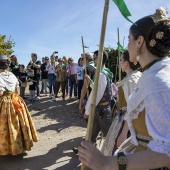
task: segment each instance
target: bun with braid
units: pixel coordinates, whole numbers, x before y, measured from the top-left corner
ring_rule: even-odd
[[[134,40],[137,40],[139,36],[143,36],[146,42],[146,46],[149,51],[154,55],[158,56],[159,57],[164,57],[169,54],[170,46],[170,20],[166,14],[166,10],[160,6],[153,15],[150,15],[140,19],[134,24],[130,27],[130,31],[134,38]]]
[[[152,54],[157,56],[161,58],[167,56],[169,52],[170,48],[170,20],[168,19],[164,21],[160,21],[156,23],[156,25],[151,28],[148,33],[146,37],[146,46],[147,48]]]

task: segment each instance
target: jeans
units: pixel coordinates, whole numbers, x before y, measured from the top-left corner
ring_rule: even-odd
[[[36,86],[37,96],[40,96],[40,86],[39,88],[40,76],[38,75],[36,75],[37,83],[36,81]]]
[[[92,131],[91,142],[94,143],[96,142],[96,139],[100,131],[105,135],[103,136],[106,136],[112,123],[112,119],[111,112],[110,104],[109,104],[105,106],[100,106],[99,104],[96,108],[94,118],[93,127]]]
[[[66,90],[66,94],[68,94],[69,86],[70,88],[70,78],[68,77],[67,76],[65,89]]]
[[[84,82],[84,80],[78,80],[78,98],[79,100],[81,96],[81,92]]]
[[[25,91],[26,87],[24,87],[20,86],[20,97],[24,98],[25,96]]]
[[[56,75],[54,74],[48,74],[48,80],[49,88],[50,96],[52,93],[52,89],[55,95],[56,87]]]
[[[41,92],[44,92],[44,83],[45,82],[41,81],[42,82],[41,87]]]
[[[74,87],[74,95],[76,98],[77,94],[77,86],[76,82],[75,75],[70,75],[70,97],[72,97],[73,85]]]
[[[42,90],[46,92],[44,93],[47,93],[47,79],[42,79],[42,82],[44,86],[44,90]]]
[[[30,100],[35,100],[35,90],[30,90]]]

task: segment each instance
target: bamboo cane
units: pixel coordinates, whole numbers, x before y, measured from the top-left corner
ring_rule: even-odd
[[[102,26],[101,31],[100,42],[98,58],[97,64],[97,68],[95,74],[94,84],[92,92],[92,99],[90,112],[88,120],[87,131],[85,138],[85,141],[90,142],[91,138],[92,131],[94,118],[96,102],[98,87],[99,74],[100,74],[102,64],[103,56],[104,43],[106,28],[107,19],[109,4],[109,0],[105,0],[105,4],[103,14]],[[85,170],[86,168],[87,167],[83,164],[82,163],[81,170]]]
[[[119,82],[121,81],[121,67],[120,67],[120,50],[118,49],[118,58],[119,58]],[[118,42],[121,42],[119,41],[119,28],[117,28]],[[120,48],[118,47],[118,48]]]
[[[83,63],[85,72],[85,76],[87,73],[87,71],[86,62],[87,64],[86,59],[84,46],[84,43],[83,36],[81,37],[82,41],[83,55]],[[85,84],[86,82],[87,95],[87,99],[89,95],[88,85],[88,82],[86,80]]]
[[[116,68],[115,79],[114,83],[118,82],[117,81],[117,76],[118,68],[119,60],[118,62],[118,58],[117,56],[116,63]]]

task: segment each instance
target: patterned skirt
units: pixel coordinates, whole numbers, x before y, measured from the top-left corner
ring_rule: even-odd
[[[33,142],[37,142],[38,140],[37,133],[33,122],[31,116],[23,99],[16,94],[12,93],[4,93],[4,95],[0,97],[0,155],[6,155],[10,154],[15,155],[22,153],[26,150],[29,151],[33,145]]]

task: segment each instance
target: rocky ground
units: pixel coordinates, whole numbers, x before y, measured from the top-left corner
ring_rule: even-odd
[[[32,103],[26,100],[27,105],[29,109],[35,124],[38,134],[39,138],[38,142],[34,144],[31,151],[26,152],[26,154],[15,156],[0,156],[0,170],[61,170],[76,170],[80,169],[80,163],[77,156],[72,152],[72,146],[78,146],[80,142],[85,135],[86,131],[86,124],[81,114],[78,109],[77,99],[72,98],[74,99],[62,101],[61,98],[57,98],[57,100],[52,100],[47,97],[49,96],[42,95],[40,100],[38,100]]]

